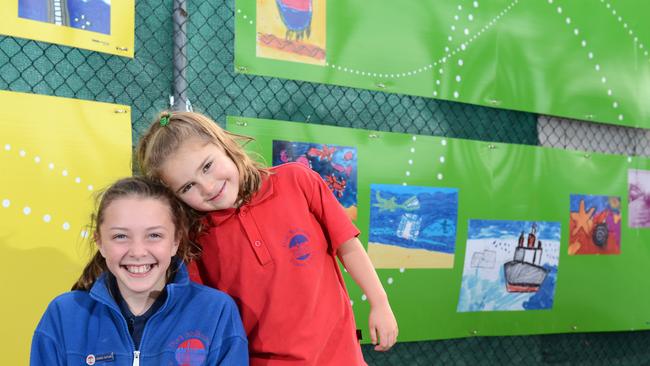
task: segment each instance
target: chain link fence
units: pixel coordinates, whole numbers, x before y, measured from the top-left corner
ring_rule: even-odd
[[[137,0],[136,5],[135,58],[131,59],[10,37],[0,36],[0,89],[130,105],[132,109],[133,145],[158,112],[169,107],[171,95],[175,109],[189,106],[223,123],[228,115],[306,122],[364,129],[554,147],[632,155],[650,156],[648,131],[637,129],[587,123],[531,114],[416,97],[312,83],[234,73],[234,0],[217,1],[199,0],[180,5],[170,0]],[[637,365],[650,364],[650,332],[599,333],[504,337],[475,337],[453,340],[399,343],[389,353],[374,352],[371,346],[362,346],[369,365]]]

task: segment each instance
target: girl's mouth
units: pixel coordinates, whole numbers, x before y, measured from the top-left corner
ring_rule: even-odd
[[[224,182],[218,193],[212,197],[208,199],[208,201],[214,201],[218,200],[222,196],[225,189],[226,184],[225,180]]]
[[[129,272],[129,273],[137,275],[142,275],[147,273],[151,271],[151,269],[157,264],[144,264],[142,265],[123,265],[121,266]]]

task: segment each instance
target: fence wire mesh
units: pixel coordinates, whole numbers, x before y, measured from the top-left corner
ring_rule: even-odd
[[[188,99],[194,109],[206,113],[221,123],[230,115],[305,122],[374,130],[450,137],[632,155],[650,155],[649,131],[588,123],[531,114],[416,97],[305,82],[239,74],[234,72],[234,0],[216,1],[198,0],[187,3],[187,8],[181,8],[171,0],[137,0],[136,5],[135,58],[131,59],[28,40],[0,36],[0,89],[131,105],[134,144],[156,114],[170,105],[170,96],[174,96],[175,108],[182,108]],[[453,340],[399,343],[388,353],[375,352],[369,344],[362,348],[369,365],[639,365],[650,364],[649,331],[507,337],[475,337]],[[174,28],[182,30],[185,41],[175,42]],[[186,57],[185,63],[177,61],[179,51]]]

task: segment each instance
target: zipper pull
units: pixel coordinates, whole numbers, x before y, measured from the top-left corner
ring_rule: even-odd
[[[139,366],[140,364],[140,351],[134,351],[134,357],[133,366]]]

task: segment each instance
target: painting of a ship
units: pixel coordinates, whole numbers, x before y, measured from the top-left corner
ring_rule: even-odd
[[[532,292],[537,292],[548,274],[548,270],[541,266],[542,255],[543,251],[542,246],[542,242],[536,238],[536,225],[533,224],[531,230],[528,234],[526,242],[524,244],[524,232],[522,231],[519,237],[517,246],[515,250],[513,260],[504,264],[504,268],[506,283],[506,290],[511,293]]]

